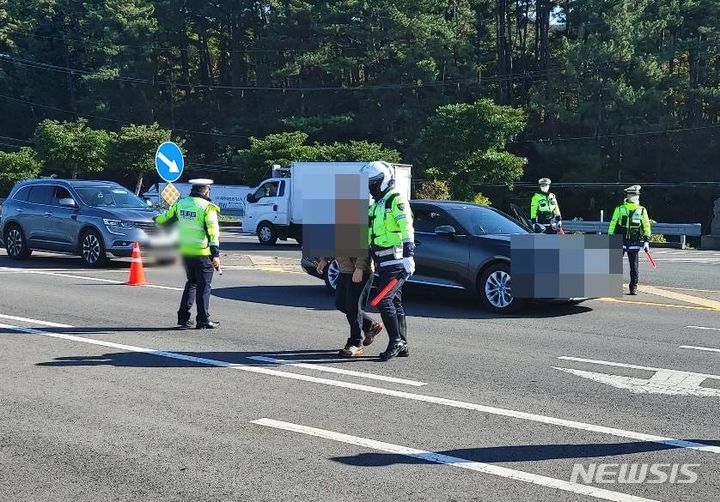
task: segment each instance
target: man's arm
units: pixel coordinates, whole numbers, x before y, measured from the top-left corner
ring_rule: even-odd
[[[209,206],[206,216],[206,229],[208,237],[210,252],[212,258],[218,258],[220,254],[220,238],[219,240],[220,231],[218,219],[218,215],[219,209],[215,206]]]
[[[619,218],[619,207],[616,207],[613,213],[613,215],[609,225],[608,234],[612,236],[615,232],[616,225]]]
[[[537,220],[537,214],[539,199],[539,197],[536,193],[531,200],[530,214],[531,222],[536,224]]]
[[[161,225],[165,225],[166,224],[171,223],[177,219],[177,205],[173,204],[168,210],[154,217],[155,222]]]
[[[392,214],[399,226],[404,247],[408,243],[412,244],[413,249],[414,247],[414,232],[412,216],[408,202],[401,196],[396,196],[392,203]]]
[[[647,211],[644,207],[641,218],[644,241],[647,242],[649,241],[651,234],[651,225]]]

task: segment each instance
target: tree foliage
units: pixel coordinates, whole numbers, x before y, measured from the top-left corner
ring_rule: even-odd
[[[171,135],[169,130],[163,129],[156,123],[149,126],[141,125],[135,125],[123,126],[118,133],[113,133],[110,138],[107,156],[108,160],[107,164],[109,168],[135,176],[136,180],[135,193],[139,194],[142,188],[144,176],[155,169],[155,154],[158,147],[161,143],[170,140]]]
[[[418,189],[416,195],[416,199],[441,200],[446,200],[450,199],[450,190],[446,181],[440,180],[429,180],[421,185]]]
[[[90,173],[96,173],[102,171],[105,167],[109,135],[106,131],[93,129],[88,126],[87,120],[83,119],[71,122],[60,122],[52,120],[45,120],[38,125],[34,137],[34,143],[40,159],[44,162],[47,172],[73,178]]]
[[[42,168],[42,164],[37,158],[34,151],[28,147],[24,147],[15,152],[0,152],[0,194],[7,194],[17,182],[37,177],[40,173]]]

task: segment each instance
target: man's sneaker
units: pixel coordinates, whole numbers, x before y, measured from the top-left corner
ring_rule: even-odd
[[[349,344],[339,351],[339,355],[342,357],[357,357],[363,355],[363,348],[359,345]]]
[[[214,321],[208,321],[204,323],[198,323],[196,327],[196,329],[215,329],[219,327],[219,323]]]
[[[177,327],[176,329],[190,329],[194,328],[194,325],[192,321],[188,320],[186,321],[178,320]]]
[[[399,355],[403,350],[407,348],[405,342],[399,341],[401,342],[392,343],[389,345],[385,352],[381,353],[379,357],[381,361],[387,361]]]
[[[629,292],[629,295],[637,295],[637,288],[631,288]]]
[[[368,346],[373,343],[376,336],[383,331],[384,327],[381,322],[373,322],[371,327],[365,335],[363,342],[363,346]]]

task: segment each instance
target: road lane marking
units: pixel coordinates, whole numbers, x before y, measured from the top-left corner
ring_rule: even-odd
[[[249,356],[248,359],[256,361],[264,362],[301,368],[330,373],[340,374],[370,379],[378,380],[418,387],[427,385],[426,383],[417,381],[375,374],[336,368],[328,366],[321,366],[317,364],[297,363],[287,360],[273,358],[262,356]]]
[[[117,285],[124,285],[126,282],[112,279],[108,279],[88,276],[84,276],[72,274],[59,273],[33,270],[26,269],[22,270],[14,269],[10,269],[18,273],[24,274],[54,276],[57,277],[85,280],[106,283]],[[133,286],[136,287],[142,287],[178,291],[184,291],[184,288],[151,284],[147,284],[142,286]],[[7,268],[1,268],[0,270],[7,270]]]
[[[35,319],[27,318],[16,316],[6,315],[0,314],[0,318],[15,321],[26,322],[40,325],[45,326],[59,328],[72,328],[72,326],[64,324],[57,323],[44,321]]]
[[[675,395],[702,397],[720,397],[720,389],[700,387],[705,380],[720,380],[720,376],[708,374],[691,372],[621,363],[565,356],[561,356],[557,359],[614,367],[634,369],[649,371],[655,373],[649,378],[642,378],[594,372],[568,368],[552,367],[557,370],[638,394],[652,394]]]
[[[665,303],[651,302],[638,301],[630,300],[624,300],[613,298],[598,298],[597,301],[611,302],[618,303],[639,305],[648,306],[670,308],[675,308],[693,310],[698,310],[718,312],[718,309],[709,307],[705,307],[690,305],[669,304]]]
[[[712,308],[720,311],[720,301],[712,300],[669,290],[647,285],[638,286],[639,291],[674,300],[682,301],[694,305]]]
[[[716,348],[707,347],[695,346],[683,345],[679,348],[690,349],[712,352],[716,352],[720,353],[720,349]]]
[[[117,349],[213,366],[231,368],[253,373],[273,376],[377,394],[478,412],[579,430],[648,442],[652,442],[673,447],[715,453],[720,453],[720,446],[714,446],[698,442],[660,436],[535,414],[432,396],[388,389],[360,384],[271,369],[254,365],[245,365],[173,352],[163,351],[82,337],[8,325],[0,324],[0,328],[3,328],[25,333],[108,347]]]
[[[690,325],[684,327],[688,329],[705,330],[716,331],[720,331],[720,328],[710,327],[698,326]]]
[[[625,494],[578,483],[571,482],[487,463],[472,461],[464,458],[451,456],[426,450],[421,450],[361,437],[265,418],[250,421],[254,424],[297,433],[396,455],[406,456],[427,462],[455,467],[554,489],[616,502],[657,502],[650,499]]]

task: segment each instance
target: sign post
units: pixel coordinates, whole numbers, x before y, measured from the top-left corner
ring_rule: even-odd
[[[176,181],[180,178],[184,169],[184,158],[182,152],[177,144],[168,141],[161,144],[156,151],[155,160],[156,169],[161,178],[168,183],[166,187],[161,193],[162,198],[168,205],[172,205],[179,197],[180,193],[172,183]]]

